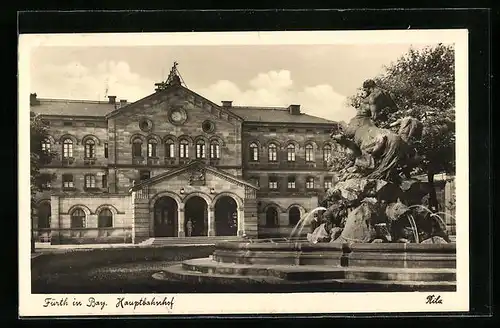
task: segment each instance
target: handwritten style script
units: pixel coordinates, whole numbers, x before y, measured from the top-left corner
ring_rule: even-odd
[[[153,297],[150,299],[146,297],[142,297],[139,299],[128,299],[124,297],[118,297],[115,306],[117,308],[131,308],[135,310],[139,307],[164,307],[172,311],[174,304],[174,297],[167,297],[159,298]],[[69,297],[65,297],[58,299],[49,297],[44,299],[43,307],[80,307],[84,306],[90,308],[96,308],[103,310],[109,305],[105,300],[99,300],[94,297],[90,297],[84,302],[75,298],[70,301]]]

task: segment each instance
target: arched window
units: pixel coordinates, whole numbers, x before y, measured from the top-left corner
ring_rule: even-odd
[[[249,147],[250,157],[250,161],[255,162],[259,161],[259,149],[257,144],[255,143],[251,143]]]
[[[213,159],[220,159],[220,146],[218,142],[216,141],[212,141],[210,145],[210,158]]]
[[[95,153],[96,155],[95,148],[95,141],[91,139],[87,139],[85,142],[85,158],[95,158]]]
[[[42,142],[41,144],[42,152],[46,153],[50,153],[51,147],[51,143],[49,139],[47,138],[45,138]]]
[[[142,157],[142,141],[140,138],[136,138],[133,140],[132,149],[132,153],[133,157]]]
[[[324,162],[328,162],[332,153],[332,147],[329,145],[325,145],[323,148],[323,160]]]
[[[179,157],[182,158],[189,158],[189,142],[186,140],[181,140],[179,146]]]
[[[63,158],[72,158],[73,156],[73,142],[72,140],[68,138],[63,141]]]
[[[268,146],[268,158],[269,162],[276,162],[277,160],[277,148],[276,144],[272,143]]]
[[[206,158],[206,152],[205,146],[206,148],[205,142],[202,140],[198,140],[196,143],[196,157],[197,159]]]
[[[306,162],[312,162],[314,161],[314,157],[313,146],[311,144],[307,144],[305,147],[305,158]]]
[[[314,189],[314,177],[308,177],[306,180],[306,189]]]
[[[275,207],[271,206],[266,211],[266,226],[269,227],[277,227],[279,224],[278,212]]]
[[[165,157],[170,158],[175,158],[175,145],[173,141],[171,140],[167,140],[165,144]]]
[[[109,228],[113,226],[113,218],[112,213],[109,209],[105,208],[99,212],[98,219],[98,227],[101,228]]]
[[[148,140],[147,149],[147,155],[150,159],[151,158],[157,157],[157,141],[153,139],[149,139],[151,140]]]
[[[86,217],[85,213],[82,209],[78,208],[71,213],[71,228],[85,228],[86,226]]]
[[[295,145],[291,144],[290,143],[287,147],[287,161],[290,162],[294,162],[295,160],[296,155],[295,150]]]
[[[295,207],[290,208],[289,211],[289,224],[290,226],[294,226],[297,225],[300,220],[300,212],[299,208]]]

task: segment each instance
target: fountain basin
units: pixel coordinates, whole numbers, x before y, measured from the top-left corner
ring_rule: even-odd
[[[456,244],[415,244],[393,243],[356,244],[324,243],[313,244],[302,240],[287,241],[283,240],[260,240],[248,242],[217,242],[212,257],[187,260],[179,264],[168,267],[152,276],[159,280],[175,280],[194,283],[281,285],[291,286],[291,290],[300,285],[312,285],[330,290],[341,290],[410,291],[449,291],[456,290]]]

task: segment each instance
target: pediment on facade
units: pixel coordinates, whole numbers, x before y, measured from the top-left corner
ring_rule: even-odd
[[[193,161],[179,168],[171,170],[153,177],[133,186],[130,190],[130,192],[141,190],[146,187],[153,187],[165,181],[172,179],[181,178],[185,181],[187,186],[205,186],[207,183],[207,176],[210,175],[210,176],[225,180],[231,183],[243,187],[247,187],[256,190],[260,189],[253,184],[239,178],[229,173],[199,161]]]
[[[189,109],[194,107],[202,109],[213,118],[217,120],[229,121],[232,120],[242,122],[243,118],[222,106],[220,106],[208,99],[181,85],[173,85],[156,92],[137,101],[115,110],[106,115],[108,119],[139,110],[146,111],[151,108],[162,107],[166,110],[173,108],[184,109],[189,112]]]

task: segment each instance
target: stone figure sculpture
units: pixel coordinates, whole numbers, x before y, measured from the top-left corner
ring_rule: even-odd
[[[376,126],[377,120],[385,118],[399,109],[389,93],[377,86],[373,80],[366,80],[363,85],[366,95],[363,99],[356,115],[340,132],[330,135],[333,140],[349,150],[350,161],[338,171],[339,177],[337,184],[328,191],[322,205],[328,209],[319,217],[318,230],[308,235],[310,242],[356,242],[360,243],[375,242],[421,242],[427,240],[449,242],[445,227],[433,213],[423,205],[424,199],[429,194],[429,188],[426,183],[411,178],[411,171],[420,159],[415,150],[415,145],[422,138],[423,126],[419,120],[410,116],[404,117],[391,125],[399,127],[398,133]]]

